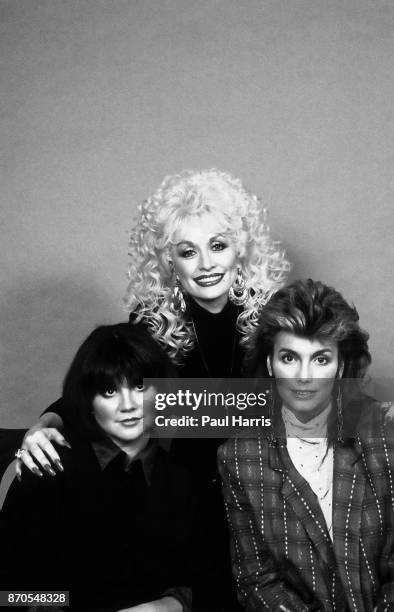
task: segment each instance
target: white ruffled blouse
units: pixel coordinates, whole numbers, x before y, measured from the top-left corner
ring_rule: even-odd
[[[331,403],[323,412],[306,423],[302,423],[286,406],[282,406],[282,417],[285,427],[288,453],[294,466],[308,483],[317,497],[320,506],[326,522],[331,539],[333,539],[332,518],[333,474],[333,448],[328,446],[327,435],[327,422],[331,409]]]

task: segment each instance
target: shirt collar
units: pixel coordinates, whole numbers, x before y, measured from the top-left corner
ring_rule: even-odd
[[[286,435],[287,438],[291,437],[300,438],[325,438],[327,435],[327,424],[329,415],[331,411],[331,401],[328,406],[318,415],[305,423],[301,422],[284,404],[282,407],[282,418],[285,425]]]
[[[132,459],[123,451],[109,438],[101,438],[103,439],[91,441],[91,445],[99,463],[101,471],[104,471],[113,459],[124,453],[124,470],[128,471],[132,463],[138,460],[142,462],[143,473],[149,485],[152,479],[153,468],[158,447],[156,442],[151,439],[143,450]]]

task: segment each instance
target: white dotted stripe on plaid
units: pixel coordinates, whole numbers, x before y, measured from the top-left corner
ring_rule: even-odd
[[[317,526],[320,530],[327,542],[331,542],[330,538],[326,533],[325,529],[322,526],[305,500],[301,495],[297,488],[291,480],[289,477],[288,479],[293,489],[297,494],[301,501],[308,511],[310,515],[314,520]]]
[[[236,473],[239,487],[242,488],[242,487],[240,479],[239,469],[238,452],[238,442],[236,437],[234,440],[234,453],[235,461]]]
[[[233,542],[235,551],[236,559],[237,574],[235,578],[238,588],[240,585],[241,563],[241,558],[239,546],[235,531],[230,521],[229,514],[229,506],[226,500],[224,502],[228,524],[233,535]]]
[[[262,594],[258,592],[258,586],[255,586],[254,589],[255,592],[261,601],[268,610],[270,610],[270,606],[269,606],[267,601],[264,598]]]
[[[289,554],[288,545],[288,535],[287,516],[286,505],[286,501],[287,500],[283,499],[283,517],[284,521],[285,539],[285,555],[288,559]]]
[[[262,570],[262,568],[260,560],[259,550],[257,544],[254,527],[252,519],[249,519],[249,526],[252,539],[256,557],[258,561],[259,569]]]
[[[376,595],[376,586],[371,569],[365,550],[364,544],[360,535],[360,542],[361,548],[365,562],[370,578],[373,588],[374,595]]]
[[[264,506],[264,495],[263,472],[262,449],[261,441],[261,437],[259,435],[258,440],[259,465],[260,469],[260,497],[261,519],[261,532],[264,538],[264,514],[263,510]]]
[[[354,473],[353,477],[350,495],[345,524],[345,571],[348,584],[355,612],[357,611],[357,608],[351,584],[349,569],[348,562],[348,551],[349,523],[351,507],[352,498],[353,496],[356,477]]]
[[[390,465],[389,457],[388,454],[387,445],[383,424],[381,426],[381,432],[384,450],[385,456],[386,461],[388,470],[390,486],[390,492],[392,509],[394,510],[394,494],[392,476]]]
[[[336,608],[336,576],[335,571],[332,576],[332,592],[331,590],[332,603],[334,612],[335,612]]]
[[[312,577],[312,590],[315,591],[316,589],[316,579],[314,563],[313,556],[313,551],[312,544],[313,543],[309,542],[309,548],[311,565]]]
[[[231,481],[231,475],[228,480],[229,484],[230,482],[230,487],[231,493],[235,503],[236,507],[240,510],[242,510],[242,508],[239,502],[236,492],[233,487]],[[224,465],[228,470],[227,465],[227,461],[225,456],[224,461]],[[240,487],[239,476],[239,472],[238,474],[238,481]],[[237,464],[237,457],[236,459],[236,466]]]
[[[379,499],[377,495],[375,487],[373,483],[372,478],[367,466],[366,459],[364,452],[364,450],[362,450],[362,459],[370,486],[372,491],[375,498],[375,501],[376,507],[378,511],[380,527],[380,535],[383,535],[383,521],[380,503]],[[358,442],[361,444],[359,439]]]

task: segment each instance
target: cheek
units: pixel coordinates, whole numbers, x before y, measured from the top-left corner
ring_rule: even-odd
[[[291,365],[287,364],[286,366],[281,362],[275,359],[272,362],[272,369],[273,375],[275,378],[282,379],[291,378],[293,375],[293,371]]]
[[[293,383],[292,379],[286,378],[277,377],[276,380],[276,387],[278,391],[281,395],[286,394],[289,390]]]
[[[334,380],[332,379],[330,379],[325,380],[321,380],[320,387],[319,385],[319,390],[322,395],[327,396],[327,397],[331,395],[334,385]]]
[[[192,274],[195,269],[196,265],[195,260],[186,260],[178,258],[174,258],[173,260],[175,272],[176,272],[182,281],[182,278],[188,278]]]
[[[338,369],[338,363],[337,363],[332,362],[329,366],[322,368],[317,368],[316,371],[316,378],[327,379],[335,379]]]
[[[101,409],[97,408],[96,407],[93,411],[93,415],[97,423],[102,426],[103,425],[107,422],[108,418],[107,417],[106,412]]]
[[[102,402],[96,402],[98,403],[93,402],[93,415],[96,421],[99,425],[103,427],[110,424],[113,418],[114,410]]]
[[[221,255],[221,259],[222,265],[228,268],[233,268],[235,273],[236,270],[237,254],[234,249],[226,249],[228,250],[222,252],[220,255]]]

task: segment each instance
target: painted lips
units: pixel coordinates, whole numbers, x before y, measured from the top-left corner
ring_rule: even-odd
[[[212,286],[217,284],[221,281],[224,276],[224,274],[210,274],[212,275],[207,275],[201,276],[194,278],[194,280],[199,286],[204,287]]]
[[[312,390],[293,390],[292,392],[296,399],[304,400],[308,400],[312,398],[315,395],[316,391]]]
[[[118,422],[123,426],[129,427],[138,424],[141,419],[142,418],[137,418],[133,417],[133,418],[126,419]]]

